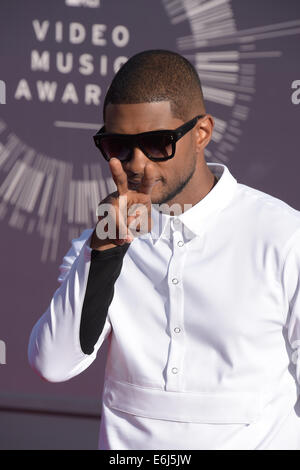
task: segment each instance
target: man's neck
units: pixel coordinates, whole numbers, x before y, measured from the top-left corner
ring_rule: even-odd
[[[168,202],[169,208],[174,204],[181,206],[181,212],[185,212],[187,204],[189,208],[190,207],[195,205],[207,195],[213,188],[216,184],[218,180],[208,167],[206,165],[205,171],[201,172],[201,177],[195,173],[189,183],[173,200]]]

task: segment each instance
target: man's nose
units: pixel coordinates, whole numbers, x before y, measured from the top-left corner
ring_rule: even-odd
[[[124,163],[124,170],[126,170],[129,174],[142,175],[144,172],[145,167],[148,161],[148,159],[144,153],[143,154],[142,150],[137,147],[133,147],[130,160]]]

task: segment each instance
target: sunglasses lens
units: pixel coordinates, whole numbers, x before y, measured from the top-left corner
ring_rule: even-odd
[[[110,158],[117,158],[122,161],[127,159],[129,156],[131,152],[131,148],[130,143],[127,138],[106,137],[101,139],[101,145],[106,155]]]
[[[142,149],[153,158],[159,158],[168,157],[172,155],[172,136],[168,133],[164,134],[144,136],[140,138],[139,142]]]
[[[157,134],[152,134],[144,135],[139,137],[138,144],[145,154],[154,159],[167,158],[171,156],[173,151],[173,137],[171,133],[164,132]],[[122,137],[123,136],[104,136],[96,142],[97,145],[108,158],[108,159],[117,158],[121,161],[126,161],[130,158],[133,148],[136,144],[129,135]]]

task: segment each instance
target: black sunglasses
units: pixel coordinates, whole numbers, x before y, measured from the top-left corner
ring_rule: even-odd
[[[196,116],[191,120],[174,130],[160,130],[140,133],[138,134],[128,134],[106,133],[104,125],[93,137],[96,146],[100,151],[108,162],[112,157],[117,158],[121,161],[125,161],[130,160],[133,148],[137,146],[151,161],[164,161],[174,157],[176,148],[176,142],[194,127],[199,119],[205,117],[205,114]]]

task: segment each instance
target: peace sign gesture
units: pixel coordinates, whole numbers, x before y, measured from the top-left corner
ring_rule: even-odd
[[[91,248],[101,250],[105,250],[126,243],[130,243],[134,238],[140,234],[149,232],[151,229],[151,193],[154,186],[158,180],[154,165],[150,163],[145,166],[144,174],[139,186],[134,186],[133,189],[129,189],[127,175],[124,170],[120,161],[113,157],[109,162],[111,173],[114,181],[117,187],[117,191],[107,196],[98,206],[98,222],[92,237]],[[107,214],[105,221],[105,214]]]

